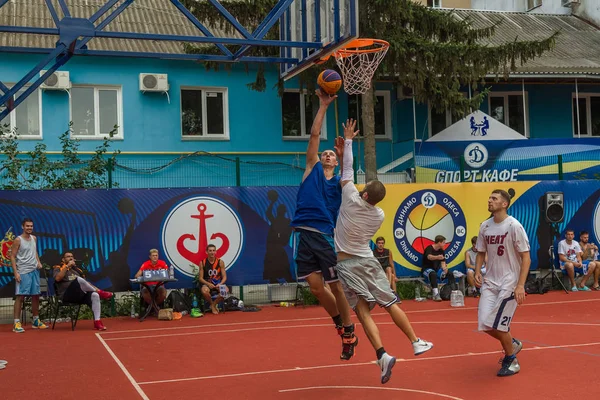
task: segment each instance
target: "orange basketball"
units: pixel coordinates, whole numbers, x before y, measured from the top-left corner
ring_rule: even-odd
[[[341,77],[337,71],[329,69],[321,72],[318,77],[317,82],[318,86],[326,93],[330,95],[333,95],[338,92],[342,85],[342,81]]]

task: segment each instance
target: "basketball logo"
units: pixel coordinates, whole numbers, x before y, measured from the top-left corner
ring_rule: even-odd
[[[414,193],[401,202],[394,219],[394,238],[398,249],[403,256],[416,267],[421,267],[424,250],[434,243],[435,236],[440,235],[444,236],[447,241],[445,249],[447,263],[451,262],[460,252],[465,242],[466,230],[466,221],[463,211],[453,198],[442,192],[435,190],[422,190]]]

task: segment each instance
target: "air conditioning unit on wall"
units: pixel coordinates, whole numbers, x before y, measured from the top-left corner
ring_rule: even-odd
[[[573,7],[571,6],[576,5],[580,4],[580,0],[562,0],[561,3],[563,7]]]
[[[70,76],[68,71],[54,71],[40,86],[40,88],[48,90],[67,90],[71,88]],[[43,76],[46,72],[46,70],[40,71],[40,76]]]
[[[168,75],[166,74],[141,73],[139,76],[139,90],[147,92],[167,92],[169,89],[168,79]]]

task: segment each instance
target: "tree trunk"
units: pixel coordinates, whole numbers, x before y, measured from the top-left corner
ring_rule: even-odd
[[[375,142],[374,99],[375,101],[374,94],[373,82],[370,88],[366,93],[362,95],[362,105],[361,109],[362,125],[364,141],[364,153],[365,175],[365,183],[378,178],[377,177],[376,150]]]

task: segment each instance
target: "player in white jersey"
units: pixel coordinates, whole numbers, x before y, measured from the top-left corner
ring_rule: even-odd
[[[370,314],[371,309],[377,304],[385,308],[395,323],[412,343],[414,354],[419,355],[433,348],[432,344],[417,338],[407,317],[397,304],[398,298],[392,290],[387,277],[370,247],[370,241],[380,228],[384,218],[384,211],[375,205],[385,197],[385,186],[377,180],[370,181],[360,193],[353,184],[353,169],[352,140],[358,132],[354,130],[356,122],[349,119],[344,126],[345,140],[338,138],[336,147],[343,147],[342,186],[342,202],[336,224],[334,239],[338,262],[336,266],[336,270],[348,302],[355,312],[376,352],[378,365],[381,370],[381,383],[384,384],[389,381],[396,359],[385,352],[378,329]]]
[[[488,200],[488,210],[494,216],[481,224],[476,247],[478,252],[476,262],[475,281],[477,286],[481,288],[481,295],[478,312],[479,330],[484,332],[500,341],[505,354],[498,376],[509,376],[518,373],[520,368],[516,355],[522,348],[522,344],[519,340],[512,338],[510,331],[510,324],[517,306],[523,303],[525,296],[524,285],[528,275],[531,261],[529,241],[522,225],[514,218],[507,214],[507,209],[510,204],[510,196],[505,190],[494,190]],[[487,255],[485,279],[482,276],[481,269]]]

